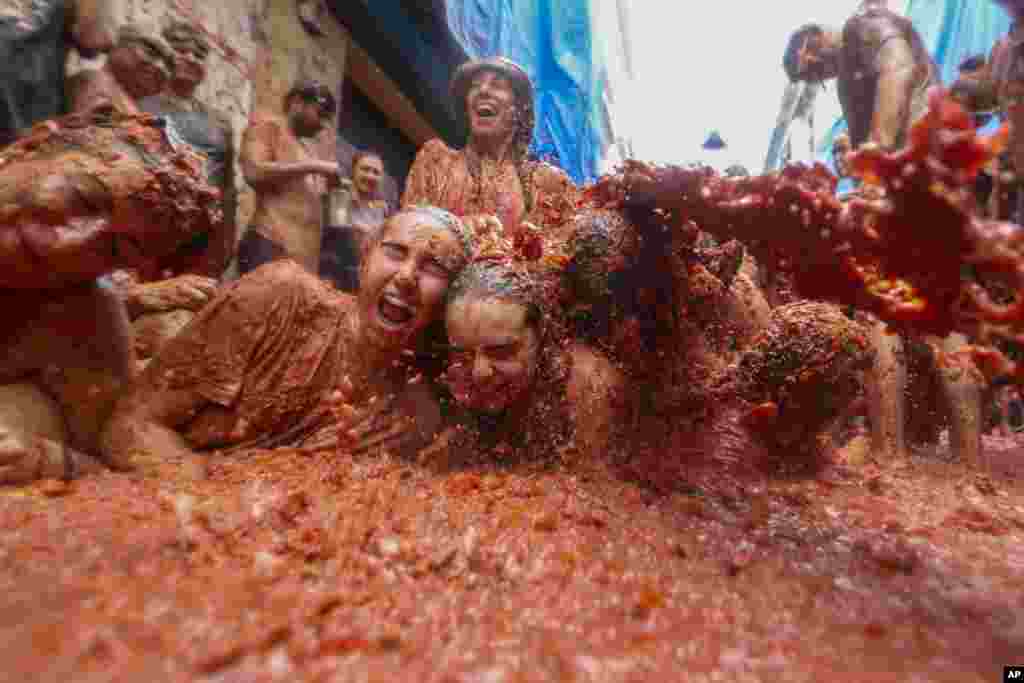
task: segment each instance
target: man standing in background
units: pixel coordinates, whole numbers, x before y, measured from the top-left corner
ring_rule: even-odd
[[[240,275],[246,273],[267,262],[283,258],[293,258],[314,275],[318,271],[322,232],[322,198],[327,189],[325,180],[332,184],[338,182],[339,164],[315,158],[306,145],[319,133],[335,112],[335,99],[326,86],[312,81],[304,81],[293,86],[284,98],[284,117],[255,115],[243,137],[240,153],[241,166],[246,179],[255,191],[256,206],[252,221],[238,248],[238,263]]]
[[[850,140],[854,149],[869,141],[888,149],[901,146],[912,123],[927,110],[927,89],[939,83],[938,72],[919,35],[909,20],[887,9],[884,2],[868,2],[845,23],[841,31],[815,24],[805,25],[792,34],[788,43],[783,62],[786,73],[792,81],[820,82],[836,78],[839,99],[848,124]]]

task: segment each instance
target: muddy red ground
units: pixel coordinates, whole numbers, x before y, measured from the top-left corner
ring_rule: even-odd
[[[694,462],[673,489],[655,492],[608,463],[545,469],[519,467],[443,471],[393,459],[279,452],[219,461],[205,481],[191,482],[173,470],[94,476],[66,486],[53,482],[0,492],[0,679],[16,681],[682,681],[1000,681],[1003,665],[1024,660],[1024,444],[989,438],[990,472],[984,475],[944,461],[943,450],[899,463],[877,463],[854,445],[821,471],[807,476],[757,474],[734,463]]]

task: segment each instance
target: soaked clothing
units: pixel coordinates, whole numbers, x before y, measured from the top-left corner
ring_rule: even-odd
[[[525,162],[522,173],[518,173],[510,164],[498,170],[483,164],[479,179],[473,178],[465,151],[452,149],[436,138],[424,144],[417,156],[409,175],[402,199],[402,207],[427,204],[443,208],[461,217],[483,214],[497,216],[505,227],[517,226],[524,220],[544,228],[556,228],[564,225],[576,209],[578,191],[565,173],[548,164],[536,162]]]
[[[37,122],[59,116],[65,112],[64,73],[67,54],[71,41],[66,29],[68,9],[66,0],[1,0],[0,5],[0,147],[13,142],[19,135]]]
[[[847,21],[843,29],[838,80],[838,95],[848,122],[850,141],[855,149],[869,139],[878,92],[878,80],[883,69],[882,52],[893,41],[904,41],[914,61],[914,73],[909,100],[906,123],[902,126],[895,142],[896,147],[903,146],[910,125],[927,111],[927,89],[940,83],[938,72],[920,37],[909,20],[883,8],[870,8],[860,12]]]
[[[336,293],[293,261],[282,261],[267,266],[226,286],[196,317],[184,331],[165,345],[137,382],[144,389],[197,392],[205,404],[192,419],[177,428],[193,449],[264,447],[298,444],[328,418],[323,405],[342,373],[344,350],[351,345],[351,317],[354,313],[354,299]]]

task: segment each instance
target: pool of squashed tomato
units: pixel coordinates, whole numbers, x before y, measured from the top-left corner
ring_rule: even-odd
[[[51,482],[0,491],[0,633],[3,679],[15,681],[809,681],[995,681],[1024,651],[1024,443],[987,437],[988,468],[983,473],[949,462],[944,448],[895,463],[876,461],[857,440],[815,473],[779,475],[712,457],[688,463],[677,482],[642,485],[644,462],[618,454],[603,462],[451,469],[382,456],[357,460],[335,453],[263,452],[215,460],[207,479],[191,480],[170,465],[145,473],[109,473],[66,484]]]

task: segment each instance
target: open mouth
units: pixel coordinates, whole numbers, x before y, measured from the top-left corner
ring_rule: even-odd
[[[378,306],[378,311],[379,317],[382,321],[391,326],[401,326],[406,324],[414,318],[415,310],[410,304],[399,298],[393,295],[385,293],[380,299]]]
[[[476,107],[475,112],[478,118],[487,120],[492,119],[497,116],[497,108],[490,104],[481,104]]]

